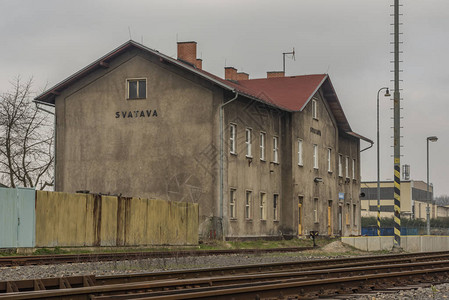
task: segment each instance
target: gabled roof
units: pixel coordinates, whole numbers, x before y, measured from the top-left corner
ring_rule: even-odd
[[[322,88],[326,100],[337,122],[338,127],[344,132],[350,135],[364,140],[370,143],[374,142],[362,136],[352,132],[328,75],[324,74],[258,79],[235,81],[226,80],[184,62],[168,56],[134,41],[130,40],[59,83],[35,98],[36,101],[51,104],[55,104],[55,97],[72,84],[89,74],[98,69],[108,67],[110,61],[119,55],[133,48],[136,48],[148,53],[155,55],[165,62],[170,63],[187,71],[193,73],[214,84],[224,89],[241,95],[254,100],[259,101],[286,111],[302,111],[307,104],[320,88]]]
[[[324,74],[312,75],[297,76],[256,79],[237,81],[241,86],[257,92],[259,97],[270,99],[279,106],[291,111],[301,111],[317,91],[318,89],[328,77],[327,75]]]

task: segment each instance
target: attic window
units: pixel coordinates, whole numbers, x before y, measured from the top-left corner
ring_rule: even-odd
[[[127,99],[145,99],[146,97],[146,79],[128,79],[127,82],[127,89],[128,93],[127,95]]]
[[[319,119],[317,117],[317,101],[316,99],[312,99],[312,115],[313,119],[317,119],[315,120]]]

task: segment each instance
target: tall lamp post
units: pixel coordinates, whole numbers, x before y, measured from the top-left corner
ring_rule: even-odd
[[[379,159],[380,152],[380,148],[379,129],[379,95],[382,90],[386,90],[384,97],[390,97],[389,89],[388,87],[384,87],[380,89],[379,88],[377,95],[377,235],[380,236],[380,157]]]
[[[429,141],[434,142],[435,142],[439,139],[435,136],[429,136],[431,137],[427,137],[427,205],[426,210],[427,230],[427,235],[430,235],[430,206],[429,206],[431,199],[430,200],[429,185]]]

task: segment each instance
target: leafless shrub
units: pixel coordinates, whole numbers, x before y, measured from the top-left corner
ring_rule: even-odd
[[[11,187],[21,186],[26,187],[35,187],[39,190],[53,185],[53,164],[54,158],[53,149],[54,137],[53,116],[38,110],[32,100],[32,79],[25,81],[18,77],[11,83],[12,87],[11,90],[4,93],[0,94],[0,180]]]

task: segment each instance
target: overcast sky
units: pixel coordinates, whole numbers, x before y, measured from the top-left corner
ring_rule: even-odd
[[[282,52],[296,50],[296,61],[286,59],[286,75],[328,73],[330,77],[353,131],[376,140],[376,92],[383,86],[393,87],[392,45],[393,19],[393,0],[285,0],[279,1],[247,0],[194,0],[190,1],[150,0],[81,0],[73,1],[51,0],[0,0],[0,92],[9,88],[9,81],[19,75],[25,78],[33,76],[35,91],[41,91],[46,85],[52,86],[125,42],[131,38],[167,55],[176,57],[176,41],[198,41],[198,54],[203,60],[203,69],[223,77],[225,65],[235,67],[240,71],[249,73],[251,78],[266,77],[266,71],[282,70]],[[430,145],[430,181],[434,183],[436,195],[449,194],[449,156],[446,152],[449,147],[449,98],[444,86],[448,84],[449,22],[449,0],[402,0],[402,69],[401,77],[402,115],[402,164],[411,164],[411,179],[426,181],[426,136],[435,135],[440,139]],[[381,95],[381,180],[393,180],[392,115],[392,102]],[[362,153],[362,180],[376,180],[376,146]]]

